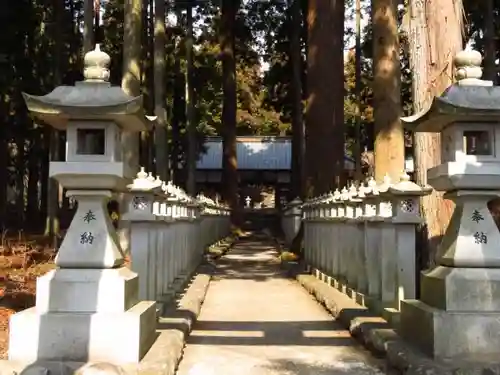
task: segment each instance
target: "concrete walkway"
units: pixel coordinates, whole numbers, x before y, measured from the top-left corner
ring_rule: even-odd
[[[304,289],[294,281],[284,277],[280,269],[277,253],[271,243],[254,238],[241,240],[218,264],[217,272],[210,286],[198,320],[189,339],[177,375],[296,375],[343,375],[365,375],[386,374],[380,362],[374,359],[358,345]]]

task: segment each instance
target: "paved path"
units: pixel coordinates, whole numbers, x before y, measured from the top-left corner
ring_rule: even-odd
[[[218,264],[217,273],[210,285],[200,316],[189,339],[177,375],[313,375],[373,375],[387,373],[379,369],[380,362],[371,358],[369,354],[361,349],[349,335],[301,286],[281,274],[276,251],[270,243],[249,238],[238,243]]]

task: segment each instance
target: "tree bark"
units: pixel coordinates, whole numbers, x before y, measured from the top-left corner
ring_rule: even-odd
[[[165,181],[169,179],[168,150],[167,128],[165,84],[166,62],[165,58],[166,34],[166,26],[165,21],[166,13],[165,0],[155,0],[155,16],[154,39],[154,94],[155,114],[157,117],[155,129],[155,145],[156,173],[161,179]]]
[[[196,170],[197,148],[195,113],[195,105],[194,74],[193,47],[194,40],[193,31],[193,13],[192,4],[190,1],[187,5],[187,21],[186,50],[186,106],[187,114],[186,112],[187,137],[187,161],[186,165],[187,171],[187,178],[186,185],[188,194],[193,196],[196,195]]]
[[[224,93],[222,117],[223,159],[222,184],[225,188],[224,193],[224,198],[231,208],[231,220],[233,225],[237,227],[240,225],[240,211],[238,201],[238,182],[237,159],[236,134],[236,114],[237,108],[236,75],[235,46],[235,38],[234,33],[236,13],[239,7],[239,0],[222,0],[222,8],[220,38],[220,44],[223,72],[223,93]]]
[[[140,63],[142,48],[142,43],[143,7],[142,0],[125,0],[124,7],[124,32],[123,55],[123,71],[121,87],[128,95],[137,96],[141,95],[141,67]],[[121,146],[124,151],[123,162],[127,164],[132,168],[138,170],[139,164],[139,138],[138,134],[127,132],[121,134]],[[126,253],[129,249],[128,237],[129,239],[129,227],[122,221],[120,220],[118,232],[121,244]],[[120,215],[126,211],[126,196],[122,194],[118,199],[119,205]]]
[[[132,96],[139,96],[141,93],[141,70],[140,63],[142,46],[141,41],[143,18],[143,7],[142,0],[125,0],[124,13],[124,28],[123,65],[122,89],[128,94]],[[134,167],[138,167],[138,135],[130,133],[123,133],[121,138],[123,147],[125,151],[125,155],[124,161]]]
[[[309,0],[308,11],[308,24],[307,87],[308,95],[306,111],[306,148],[305,153],[306,165],[307,195],[317,195],[341,186],[345,184],[346,178],[344,168],[345,141],[344,137],[345,131],[343,111],[344,111],[344,89],[343,48],[344,26],[344,0]]]
[[[355,56],[355,91],[356,101],[355,124],[354,161],[355,159],[355,181],[361,182],[363,174],[362,175],[362,170],[361,131],[361,85],[362,87],[361,78],[361,56],[362,52],[361,39],[361,0],[356,0],[356,33]]]
[[[64,11],[64,0],[54,0],[54,42],[54,59],[53,63],[54,71],[54,88],[62,84],[62,56],[63,48],[62,19]],[[49,177],[47,191],[47,216],[44,234],[48,236],[52,236],[54,245],[57,243],[56,235],[59,233],[59,220],[58,216],[59,206],[59,185],[55,179]],[[60,147],[60,135],[58,131],[54,129],[47,129],[49,152],[49,161],[58,161],[60,157],[59,149]]]
[[[494,0],[483,0],[485,15],[485,22],[484,37],[485,45],[484,64],[483,79],[487,80],[491,80],[496,83],[497,79],[496,64],[495,65],[496,55],[495,23],[494,21],[495,13],[494,4]]]
[[[185,111],[185,103],[183,98],[185,83],[185,78],[183,74],[182,75],[181,64],[182,38],[177,36],[177,45],[175,54],[174,69],[175,78],[174,80],[172,119],[172,145],[171,162],[172,168],[173,180],[178,186],[182,179],[179,172],[180,152],[180,130]]]
[[[302,71],[301,34],[302,24],[301,5],[300,0],[291,0],[291,7],[290,12],[291,16],[290,41],[290,60],[292,68],[292,83],[291,87],[292,105],[292,152],[291,199],[297,197],[304,198],[304,167],[305,135],[302,99],[303,95],[302,84]]]
[[[398,181],[404,169],[404,131],[400,120],[401,110],[401,75],[399,55],[399,43],[397,17],[398,0],[372,0],[373,24],[373,48],[374,56],[373,63],[374,85],[373,89],[374,103],[374,118],[375,140],[374,150],[375,160],[375,178],[378,182],[382,181],[385,175],[389,175],[393,181]]]
[[[419,112],[428,106],[434,96],[440,95],[452,82],[453,71],[452,60],[456,54],[462,49],[462,23],[463,17],[461,0],[450,1],[434,0],[418,1],[414,0],[411,5],[410,42],[410,55],[413,74],[413,100],[415,112]],[[435,191],[430,195],[421,199],[420,210],[425,224],[420,227],[418,231],[417,241],[421,254],[420,264],[422,268],[432,267],[435,263],[437,248],[450,220],[453,209],[453,202],[444,200],[442,194]],[[440,134],[432,133],[414,133],[415,172],[416,182],[422,185],[427,183],[427,170],[441,163],[441,149]]]
[[[94,40],[95,36],[94,29],[94,0],[84,0],[84,11],[83,13],[84,17],[83,40],[83,46],[84,54],[92,50],[94,46]]]
[[[93,27],[94,35],[94,43],[102,43],[103,39],[102,30],[100,23],[100,22],[101,0],[94,0],[94,4],[93,8],[94,12],[94,23]]]

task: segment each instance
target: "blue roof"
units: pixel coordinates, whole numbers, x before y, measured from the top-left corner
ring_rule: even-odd
[[[291,137],[237,137],[237,157],[239,170],[291,170]],[[217,170],[222,169],[222,138],[207,138],[204,144],[206,152],[201,155],[197,163],[197,169],[202,170]],[[354,169],[354,162],[351,157],[345,156],[346,169]]]

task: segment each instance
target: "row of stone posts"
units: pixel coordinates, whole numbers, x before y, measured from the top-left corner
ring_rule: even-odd
[[[403,174],[399,182],[393,183],[387,175],[382,184],[377,185],[373,179],[357,188],[353,185],[305,202],[301,207],[298,198],[287,207],[283,216],[283,224],[286,240],[290,243],[300,226],[300,211],[304,226],[304,260],[318,273],[328,276],[335,285],[343,289],[357,299],[362,299],[378,308],[385,308],[388,313],[399,309],[400,301],[404,298],[415,298],[416,293],[415,234],[416,225],[420,223],[417,198],[430,192],[432,188],[423,188],[410,181],[408,174]]]
[[[456,82],[416,115],[400,119],[410,132],[441,133],[441,163],[427,170],[427,182],[436,190],[444,193],[444,198],[453,201],[455,208],[445,232],[431,234],[442,237],[436,253],[436,266],[420,276],[420,297],[416,300],[415,269],[415,225],[420,223],[418,197],[430,193],[430,188],[417,186],[404,174],[399,182],[393,184],[387,177],[380,186],[370,179],[368,186],[351,187],[302,203],[302,219],[304,227],[304,254],[306,262],[318,276],[338,287],[358,300],[368,296],[368,305],[374,301],[399,311],[396,327],[401,336],[433,357],[466,361],[486,361],[497,358],[500,345],[500,231],[490,208],[500,193],[500,88],[491,81],[481,80],[481,53],[466,49],[454,58]],[[299,211],[292,205],[283,219],[284,231],[290,241],[297,229],[297,222],[291,218]]]
[[[141,169],[136,178],[129,187],[133,196],[130,202],[128,212],[123,219],[130,221],[131,269],[139,275],[139,299],[162,301],[175,290],[171,287],[176,280],[181,280],[191,273],[199,263],[205,248],[228,235],[230,231],[229,209],[223,205],[217,204],[209,198],[201,195],[196,198],[190,197],[180,188],[155,178]]]

